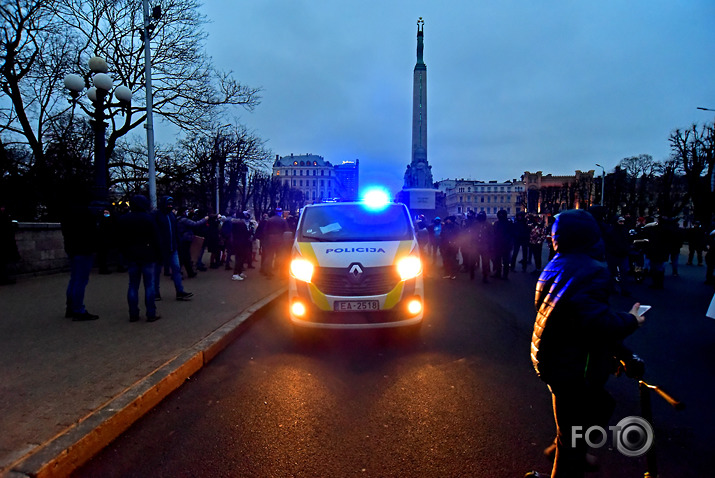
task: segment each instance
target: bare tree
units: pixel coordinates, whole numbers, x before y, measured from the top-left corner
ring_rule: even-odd
[[[669,141],[671,146],[672,158],[684,172],[689,194],[693,204],[695,217],[707,224],[715,207],[713,193],[710,189],[710,179],[714,167],[715,145],[712,126],[706,125],[699,129],[696,125],[692,125],[690,129],[684,130],[677,129],[670,134]]]
[[[144,87],[145,75],[143,59],[143,14],[135,0],[5,0],[0,8],[4,30],[1,42],[0,86],[11,100],[10,106],[0,105],[1,129],[24,136],[38,162],[46,151],[45,138],[48,126],[67,106],[62,79],[66,73],[77,73],[89,80],[88,59],[96,55],[104,57],[110,65],[110,72],[116,81],[130,88],[134,92],[133,104],[127,109],[111,108],[107,110],[108,121],[107,156],[111,157],[118,140],[146,120]],[[202,48],[205,35],[202,29],[205,20],[198,12],[199,0],[162,0],[162,14],[152,33],[152,65],[155,114],[185,130],[200,130],[215,118],[216,109],[239,105],[250,110],[259,103],[258,89],[245,86],[234,79],[230,73],[217,71]],[[92,109],[87,99],[80,98],[77,105],[89,113]]]
[[[658,212],[668,217],[673,217],[678,215],[683,209],[688,199],[688,195],[687,188],[680,173],[681,167],[677,158],[672,158],[663,162],[657,162],[656,167],[659,174],[657,181],[657,197],[655,203]]]
[[[58,115],[57,106],[58,98],[57,89],[68,66],[68,51],[73,45],[73,36],[69,34],[62,35],[56,18],[41,0],[5,0],[0,5],[0,17],[3,21],[0,42],[0,87],[10,101],[0,103],[0,131],[13,133],[23,137],[35,157],[35,161],[42,162],[45,150],[43,139],[48,132],[48,126]]]
[[[651,176],[654,174],[656,167],[655,163],[651,155],[645,154],[639,154],[641,155],[624,158],[619,163],[620,168],[626,172],[630,176],[634,178],[639,178],[643,176]]]
[[[625,178],[617,178],[622,180],[623,184],[618,184],[618,194],[616,196],[622,206],[639,215],[644,215],[649,208],[653,206],[651,195],[652,190],[656,187],[655,183],[656,177],[660,167],[658,163],[654,161],[651,155],[645,154],[639,154],[641,155],[624,158],[619,163],[618,169],[624,172]]]

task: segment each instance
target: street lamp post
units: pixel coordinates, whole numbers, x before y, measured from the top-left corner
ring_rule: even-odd
[[[601,180],[602,178],[601,185],[601,196],[600,205],[602,206],[604,205],[604,201],[605,181],[605,168],[599,164],[597,163],[596,162],[596,166],[601,168],[602,169],[602,173]]]
[[[148,169],[148,186],[150,201],[153,210],[157,208],[156,174],[155,163],[155,143],[154,139],[153,106],[152,78],[151,73],[151,35],[158,21],[161,17],[161,6],[155,6],[150,14],[148,0],[143,0],[144,26],[142,33],[142,38],[144,42],[145,54],[145,79],[146,101],[146,118]]]
[[[93,74],[91,78],[93,86],[89,86],[89,79],[76,74],[67,74],[63,80],[70,93],[74,105],[82,92],[86,87],[86,95],[94,107],[94,112],[87,111],[92,119],[90,123],[94,130],[95,162],[94,200],[96,204],[104,206],[108,201],[106,142],[106,121],[105,109],[110,106],[117,106],[126,107],[131,103],[132,93],[130,89],[125,86],[119,86],[113,90],[118,103],[115,104],[110,103],[111,97],[110,93],[113,87],[113,80],[108,74],[108,65],[102,57],[91,57],[88,63],[89,68]]]

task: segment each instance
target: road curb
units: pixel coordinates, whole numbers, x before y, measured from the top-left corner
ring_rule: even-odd
[[[44,478],[67,476],[88,461],[161,401],[214,358],[240,335],[250,323],[252,319],[257,317],[275,301],[286,293],[286,288],[282,288],[251,305],[237,316],[133,385],[111,400],[47,442],[39,446],[28,456],[18,461],[4,477],[9,478],[31,477]]]

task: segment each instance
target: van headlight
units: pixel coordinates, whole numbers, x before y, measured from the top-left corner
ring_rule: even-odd
[[[407,280],[416,277],[422,273],[422,267],[420,258],[416,256],[408,256],[399,260],[397,264],[397,271],[402,281]]]
[[[307,260],[302,258],[296,258],[291,261],[290,268],[291,275],[298,280],[305,282],[311,282],[312,277],[314,269],[313,264]]]

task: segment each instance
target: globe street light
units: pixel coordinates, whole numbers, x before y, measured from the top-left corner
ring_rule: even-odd
[[[603,206],[604,204],[604,196],[605,176],[605,168],[602,168],[604,167],[597,163],[594,165],[601,168],[602,169],[602,173],[601,180],[602,178],[601,185],[601,198],[600,205]]]
[[[76,74],[67,74],[64,79],[64,84],[69,91],[72,99],[72,103],[76,104],[81,92],[86,89],[86,95],[94,107],[94,112],[84,109],[91,117],[90,123],[94,129],[95,163],[95,183],[94,200],[99,206],[108,203],[106,140],[105,108],[112,106],[120,106],[124,109],[130,105],[132,97],[132,91],[125,86],[118,86],[113,92],[118,103],[110,103],[111,97],[110,93],[113,87],[113,80],[108,73],[108,65],[103,58],[95,56],[89,59],[88,65],[93,74],[91,77],[93,86],[90,86],[89,79]]]

